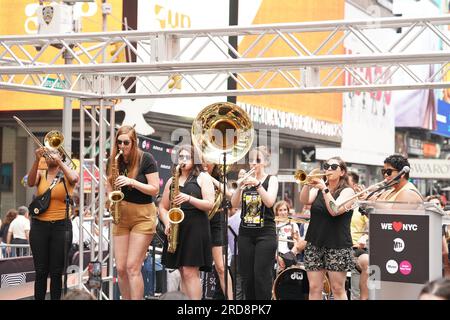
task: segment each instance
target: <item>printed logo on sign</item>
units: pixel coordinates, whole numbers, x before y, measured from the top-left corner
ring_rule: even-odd
[[[412,266],[410,262],[406,260],[400,263],[400,273],[402,273],[404,275],[408,275],[410,274],[412,270]]]
[[[384,230],[393,230],[397,232],[404,231],[418,231],[418,225],[416,224],[405,224],[400,221],[395,221],[391,223],[381,223],[381,229]]]
[[[394,274],[397,273],[398,269],[398,263],[394,260],[389,260],[386,264],[386,269],[390,274]]]
[[[394,251],[397,252],[401,252],[405,249],[405,245],[404,241],[400,238],[397,238],[393,240],[394,244]]]

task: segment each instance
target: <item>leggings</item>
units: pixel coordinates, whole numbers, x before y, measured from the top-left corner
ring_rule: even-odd
[[[244,295],[246,300],[270,300],[272,296],[273,269],[277,244],[276,235],[269,235],[254,237],[249,237],[240,235],[238,239],[239,261],[239,267],[244,289]]]
[[[41,221],[33,218],[30,233],[30,242],[36,274],[35,285],[35,300],[45,300],[47,288],[47,280],[49,273],[51,278],[50,287],[50,292],[51,300],[60,300],[62,291],[62,278],[64,266],[64,259],[68,252],[64,253],[64,249],[70,250],[72,239],[71,221],[67,222],[68,228],[65,227],[66,221],[62,220],[51,222]],[[64,244],[65,240],[67,243],[66,248]]]

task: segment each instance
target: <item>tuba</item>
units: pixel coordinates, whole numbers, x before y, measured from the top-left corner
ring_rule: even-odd
[[[115,187],[115,182],[119,175],[118,160],[118,159],[122,153],[123,155],[123,150],[119,150],[118,154],[116,156],[112,165],[111,171],[112,177],[113,191],[108,194],[108,198],[111,204],[111,214],[113,219],[113,223],[117,225],[120,221],[120,214],[119,205],[120,201],[122,201],[124,197],[124,195],[120,188]]]
[[[208,219],[211,220],[220,209],[223,199],[223,194],[219,188],[217,188],[215,194],[215,199],[213,208],[209,211],[208,215]]]
[[[222,194],[221,189],[220,187],[215,189],[215,199],[213,208],[208,212],[208,219],[211,220],[220,209],[223,199],[223,192]],[[228,165],[224,167],[223,165],[219,165],[218,167],[220,171],[220,177],[217,179],[222,185],[224,177],[223,175],[225,169],[225,172],[227,172],[230,166]]]
[[[173,253],[177,250],[178,239],[179,225],[184,219],[184,213],[179,206],[177,206],[173,203],[173,199],[179,194],[179,179],[181,167],[180,165],[177,165],[174,172],[172,182],[170,189],[170,208],[168,212],[168,219],[170,223],[170,232],[168,236],[168,252]]]
[[[221,164],[225,160],[227,165],[236,162],[245,156],[252,146],[254,135],[253,125],[247,113],[235,104],[227,102],[220,102],[208,106],[201,111],[193,122],[191,131],[192,137],[192,141],[198,152],[203,156],[206,161],[216,164]]]

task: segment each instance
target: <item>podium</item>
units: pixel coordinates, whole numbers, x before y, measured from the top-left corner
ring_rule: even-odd
[[[430,203],[407,203],[383,201],[372,202],[368,201],[360,201],[359,206],[367,210],[369,218],[369,300],[416,300],[425,283],[442,277],[442,217],[444,213],[441,209]]]

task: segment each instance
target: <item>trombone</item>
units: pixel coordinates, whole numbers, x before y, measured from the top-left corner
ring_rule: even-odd
[[[330,204],[332,208],[331,209],[336,212],[341,209],[341,207],[345,206],[346,204],[355,199],[357,199],[362,195],[370,191],[386,185],[387,181],[383,180],[366,188],[365,189],[342,201],[334,203],[332,201]],[[349,210],[354,208],[357,205],[353,205]]]
[[[307,173],[303,170],[296,170],[294,174],[294,178],[296,181],[298,183],[302,185],[306,185],[310,184],[312,179],[319,177],[326,177],[332,174],[331,172],[328,173],[322,172],[310,174],[305,174]]]
[[[71,163],[73,169],[76,169],[77,167],[75,163],[63,148],[64,136],[60,131],[54,130],[47,133],[44,138],[44,146],[40,141],[18,117],[13,116],[14,120],[21,126],[34,141],[39,147],[44,148],[44,158],[51,159],[50,155],[45,149],[51,149],[49,150],[55,149],[63,153],[66,157]]]

